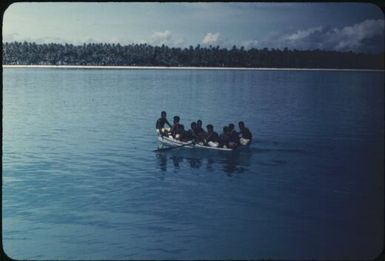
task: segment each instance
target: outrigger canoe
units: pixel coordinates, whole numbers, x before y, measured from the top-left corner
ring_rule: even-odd
[[[193,148],[197,148],[213,150],[224,151],[232,151],[235,149],[227,148],[215,147],[203,145],[201,144],[193,143],[190,141],[182,142],[184,141],[177,140],[172,137],[164,136],[162,136],[158,134],[158,140],[163,144],[170,147],[176,147]]]

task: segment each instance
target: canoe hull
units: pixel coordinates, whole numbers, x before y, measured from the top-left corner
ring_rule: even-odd
[[[167,146],[176,147],[183,146],[183,148],[197,148],[210,150],[227,151],[231,151],[234,149],[229,148],[225,148],[213,147],[197,144],[190,144],[191,142],[189,141],[185,142],[177,140],[173,138],[164,136],[158,136],[158,140],[163,144]]]

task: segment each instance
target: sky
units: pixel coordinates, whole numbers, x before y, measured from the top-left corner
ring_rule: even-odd
[[[68,2],[60,3],[22,3],[11,4],[5,11],[3,19],[3,42],[28,41],[39,43],[70,43],[76,45],[86,43],[119,43],[123,45],[135,43],[146,43],[152,45],[167,45],[171,47],[186,47],[200,45],[204,47],[209,45],[230,48],[234,45],[249,48],[284,48],[304,50],[311,49],[364,52],[376,52],[384,50],[384,15],[380,8],[370,3],[263,3],[220,3],[121,3],[117,2],[81,3]]]

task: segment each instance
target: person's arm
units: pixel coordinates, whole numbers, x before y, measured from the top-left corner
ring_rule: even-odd
[[[165,122],[171,129],[172,127],[170,123],[169,123],[167,119],[166,118]]]

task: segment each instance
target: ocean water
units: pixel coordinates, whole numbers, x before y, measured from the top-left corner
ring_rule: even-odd
[[[384,232],[384,72],[188,70],[131,70],[3,68],[2,248],[8,256],[17,259],[91,260],[138,259],[356,259],[374,258],[383,250]],[[159,146],[155,133],[155,121],[165,109],[170,120],[177,114],[186,127],[194,120],[201,119],[204,125],[211,123],[218,132],[225,125],[243,120],[255,138],[248,149],[231,152],[204,151],[181,148],[158,153],[153,151]]]

